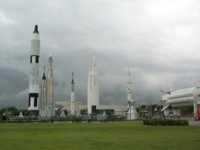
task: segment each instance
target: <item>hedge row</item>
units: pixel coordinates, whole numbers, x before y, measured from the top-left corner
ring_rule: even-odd
[[[150,125],[155,126],[159,125],[164,126],[188,126],[189,124],[190,123],[186,120],[178,120],[164,119],[154,119],[150,120],[143,120],[143,124],[146,125]]]

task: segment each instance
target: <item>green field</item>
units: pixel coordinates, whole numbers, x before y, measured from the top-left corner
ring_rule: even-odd
[[[132,123],[124,122],[122,123],[72,123],[56,123],[52,124],[48,123],[18,124],[0,124],[0,150],[200,150],[200,127],[158,127],[144,126],[139,123]]]

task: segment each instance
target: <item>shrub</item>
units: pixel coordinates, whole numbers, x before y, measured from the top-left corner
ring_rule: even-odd
[[[177,120],[163,119],[154,119],[150,120],[143,120],[143,124],[146,125],[150,125],[155,126],[159,125],[164,126],[188,126],[189,124],[190,123],[186,120]]]

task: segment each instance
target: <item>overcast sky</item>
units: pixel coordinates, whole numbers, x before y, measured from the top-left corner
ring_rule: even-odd
[[[85,102],[86,98],[88,66],[91,59],[92,55],[96,55],[100,86],[100,99],[102,104],[127,104],[126,95],[127,67],[131,67],[133,72],[135,87],[135,98],[138,103],[154,103],[159,101],[160,97],[160,89],[165,90],[189,87],[200,83],[200,10],[200,1],[196,0],[123,0],[61,0],[57,1],[53,0],[0,0],[0,102],[0,106],[10,105],[23,106],[27,106],[27,95],[29,68],[30,42],[34,24],[38,24],[41,38],[41,66],[47,62],[47,57],[52,54],[55,62],[56,90],[56,100],[64,100],[69,99],[71,71],[74,71],[76,80],[77,100]]]

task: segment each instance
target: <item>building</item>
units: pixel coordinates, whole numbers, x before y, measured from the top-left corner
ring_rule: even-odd
[[[57,108],[62,108],[62,110],[64,110],[70,113],[71,115],[71,98],[70,100],[62,101],[56,101],[55,106],[56,104]],[[87,105],[83,105],[80,101],[74,100],[73,105],[73,109],[75,110],[75,114],[78,116],[81,112],[81,110],[87,110]]]
[[[98,112],[104,112],[106,110],[112,110],[114,111],[114,115],[120,115],[125,116],[127,110],[127,106],[121,105],[101,105],[95,108]],[[56,101],[56,105],[60,107],[62,107],[62,109],[69,111],[70,111],[71,107],[71,101],[69,100],[65,101]],[[82,112],[80,111],[84,110],[88,110],[87,109],[88,106],[85,104],[83,104],[79,101],[75,101],[75,107],[76,111]]]

